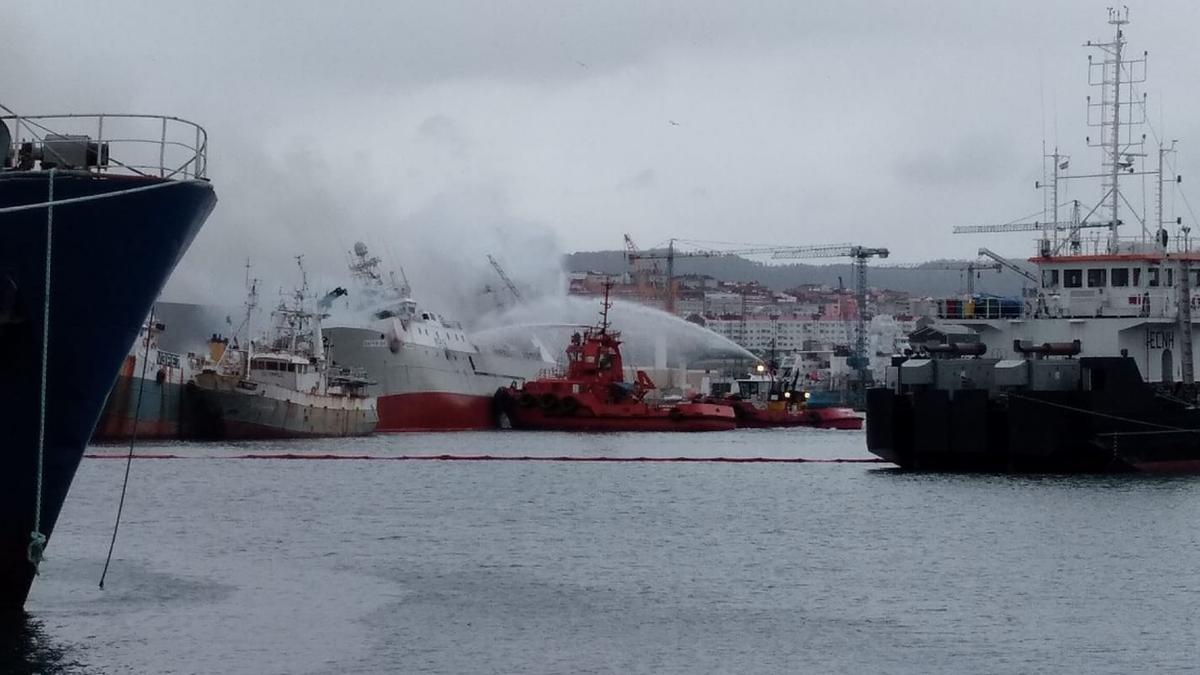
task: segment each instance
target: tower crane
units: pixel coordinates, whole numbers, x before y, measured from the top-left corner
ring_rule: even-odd
[[[629,235],[625,235],[626,247],[626,259],[630,265],[639,260],[666,260],[666,279],[664,301],[665,308],[668,313],[675,314],[676,300],[676,293],[674,267],[676,257],[714,257],[738,254],[734,251],[713,251],[709,250],[691,251],[678,251],[675,244],[680,240],[673,238],[669,239],[666,251],[641,252],[636,249]]]
[[[851,258],[855,273],[855,295],[857,307],[857,314],[852,354],[848,365],[857,372],[860,391],[872,378],[866,346],[866,315],[867,263],[872,257],[885,258],[889,256],[889,249],[846,244],[794,247],[780,247],[770,251],[771,258],[776,259]]]
[[[855,273],[854,288],[857,307],[857,316],[851,355],[848,365],[856,371],[860,385],[864,385],[872,379],[866,350],[866,327],[865,323],[867,278],[867,262],[872,258],[888,258],[889,249],[848,244],[808,246],[770,246],[733,249],[678,251],[676,243],[693,243],[671,238],[665,252],[644,253],[638,252],[627,252],[629,260],[648,259],[665,259],[667,263],[667,310],[674,313],[674,262],[677,257],[695,257],[750,256],[767,255],[776,260],[831,258],[851,258]]]

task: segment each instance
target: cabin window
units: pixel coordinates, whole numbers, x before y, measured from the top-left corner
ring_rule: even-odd
[[[1067,288],[1078,288],[1082,287],[1082,270],[1078,269],[1067,269],[1063,271],[1063,285]]]
[[[1087,270],[1087,287],[1092,288],[1103,287],[1107,285],[1107,269],[1103,268],[1091,269]]]
[[[1141,287],[1141,268],[1133,268],[1132,285],[1134,287]]]
[[[1167,268],[1166,273],[1166,286],[1170,287],[1173,286],[1174,280],[1173,268]]]
[[[1158,287],[1160,282],[1160,270],[1155,267],[1148,268],[1148,287]]]
[[[1127,287],[1129,284],[1129,268],[1113,268],[1111,271],[1111,275],[1110,279],[1112,287]]]
[[[1051,270],[1042,270],[1042,284],[1044,288],[1053,288],[1058,286],[1059,282],[1059,272],[1056,268]]]

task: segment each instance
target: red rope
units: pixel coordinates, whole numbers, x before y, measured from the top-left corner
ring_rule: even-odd
[[[355,455],[288,453],[250,454],[219,456],[189,456],[170,454],[134,454],[135,459],[243,459],[266,460],[347,460],[370,461],[514,461],[539,462],[598,462],[621,463],[884,463],[880,458],[811,458],[789,457],[714,457],[582,456],[474,455]],[[85,457],[95,459],[124,459],[127,455],[88,453]]]

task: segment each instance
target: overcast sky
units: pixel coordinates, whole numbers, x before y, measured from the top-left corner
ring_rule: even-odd
[[[1074,168],[1095,166],[1098,155],[1085,147],[1086,40],[1111,36],[1102,2],[715,2],[711,1],[475,2],[127,2],[7,2],[1,12],[4,103],[22,112],[84,110],[163,112],[201,121],[211,137],[210,173],[222,201],[167,291],[172,299],[238,298],[243,257],[276,272],[304,252],[319,275],[340,270],[346,249],[361,238],[403,264],[417,286],[473,285],[490,273],[482,256],[492,251],[521,279],[548,279],[561,251],[620,247],[625,231],[646,248],[672,238],[795,245],[845,242],[890,247],[896,260],[972,256],[980,244],[1022,257],[1032,251],[1032,237],[1021,234],[984,238],[949,235],[954,224],[1004,222],[1039,210],[1042,139],[1073,155]],[[1200,60],[1194,50],[1200,2],[1155,2],[1134,4],[1127,33],[1132,51],[1150,50],[1150,113],[1159,136],[1181,139],[1178,163],[1186,182],[1200,166]],[[1095,201],[1101,188],[1082,184],[1073,196]]]

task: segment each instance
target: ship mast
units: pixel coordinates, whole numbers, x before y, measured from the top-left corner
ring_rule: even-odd
[[[612,305],[610,298],[610,292],[614,284],[613,279],[607,279],[604,283],[604,295],[601,316],[601,334],[606,334],[609,326],[608,313]]]
[[[1134,173],[1133,159],[1144,155],[1140,151],[1144,142],[1144,135],[1135,141],[1132,136],[1132,127],[1143,123],[1144,105],[1140,118],[1134,114],[1138,109],[1133,98],[1133,85],[1145,81],[1146,52],[1140,59],[1124,59],[1125,38],[1122,27],[1130,22],[1128,6],[1120,9],[1109,8],[1109,24],[1114,26],[1114,36],[1110,42],[1088,41],[1085,46],[1100,50],[1102,57],[1098,62],[1089,54],[1089,83],[1102,89],[1100,101],[1095,103],[1091,97],[1087,97],[1088,125],[1102,128],[1098,141],[1087,138],[1089,146],[1103,148],[1102,174],[1104,195],[1099,206],[1106,206],[1109,213],[1109,230],[1108,253],[1119,252],[1120,203],[1125,200],[1120,189],[1121,173]],[[1122,142],[1121,133],[1123,128],[1130,131]],[[1092,115],[1095,110],[1099,120],[1093,121]],[[1099,77],[1093,75],[1099,69]]]

